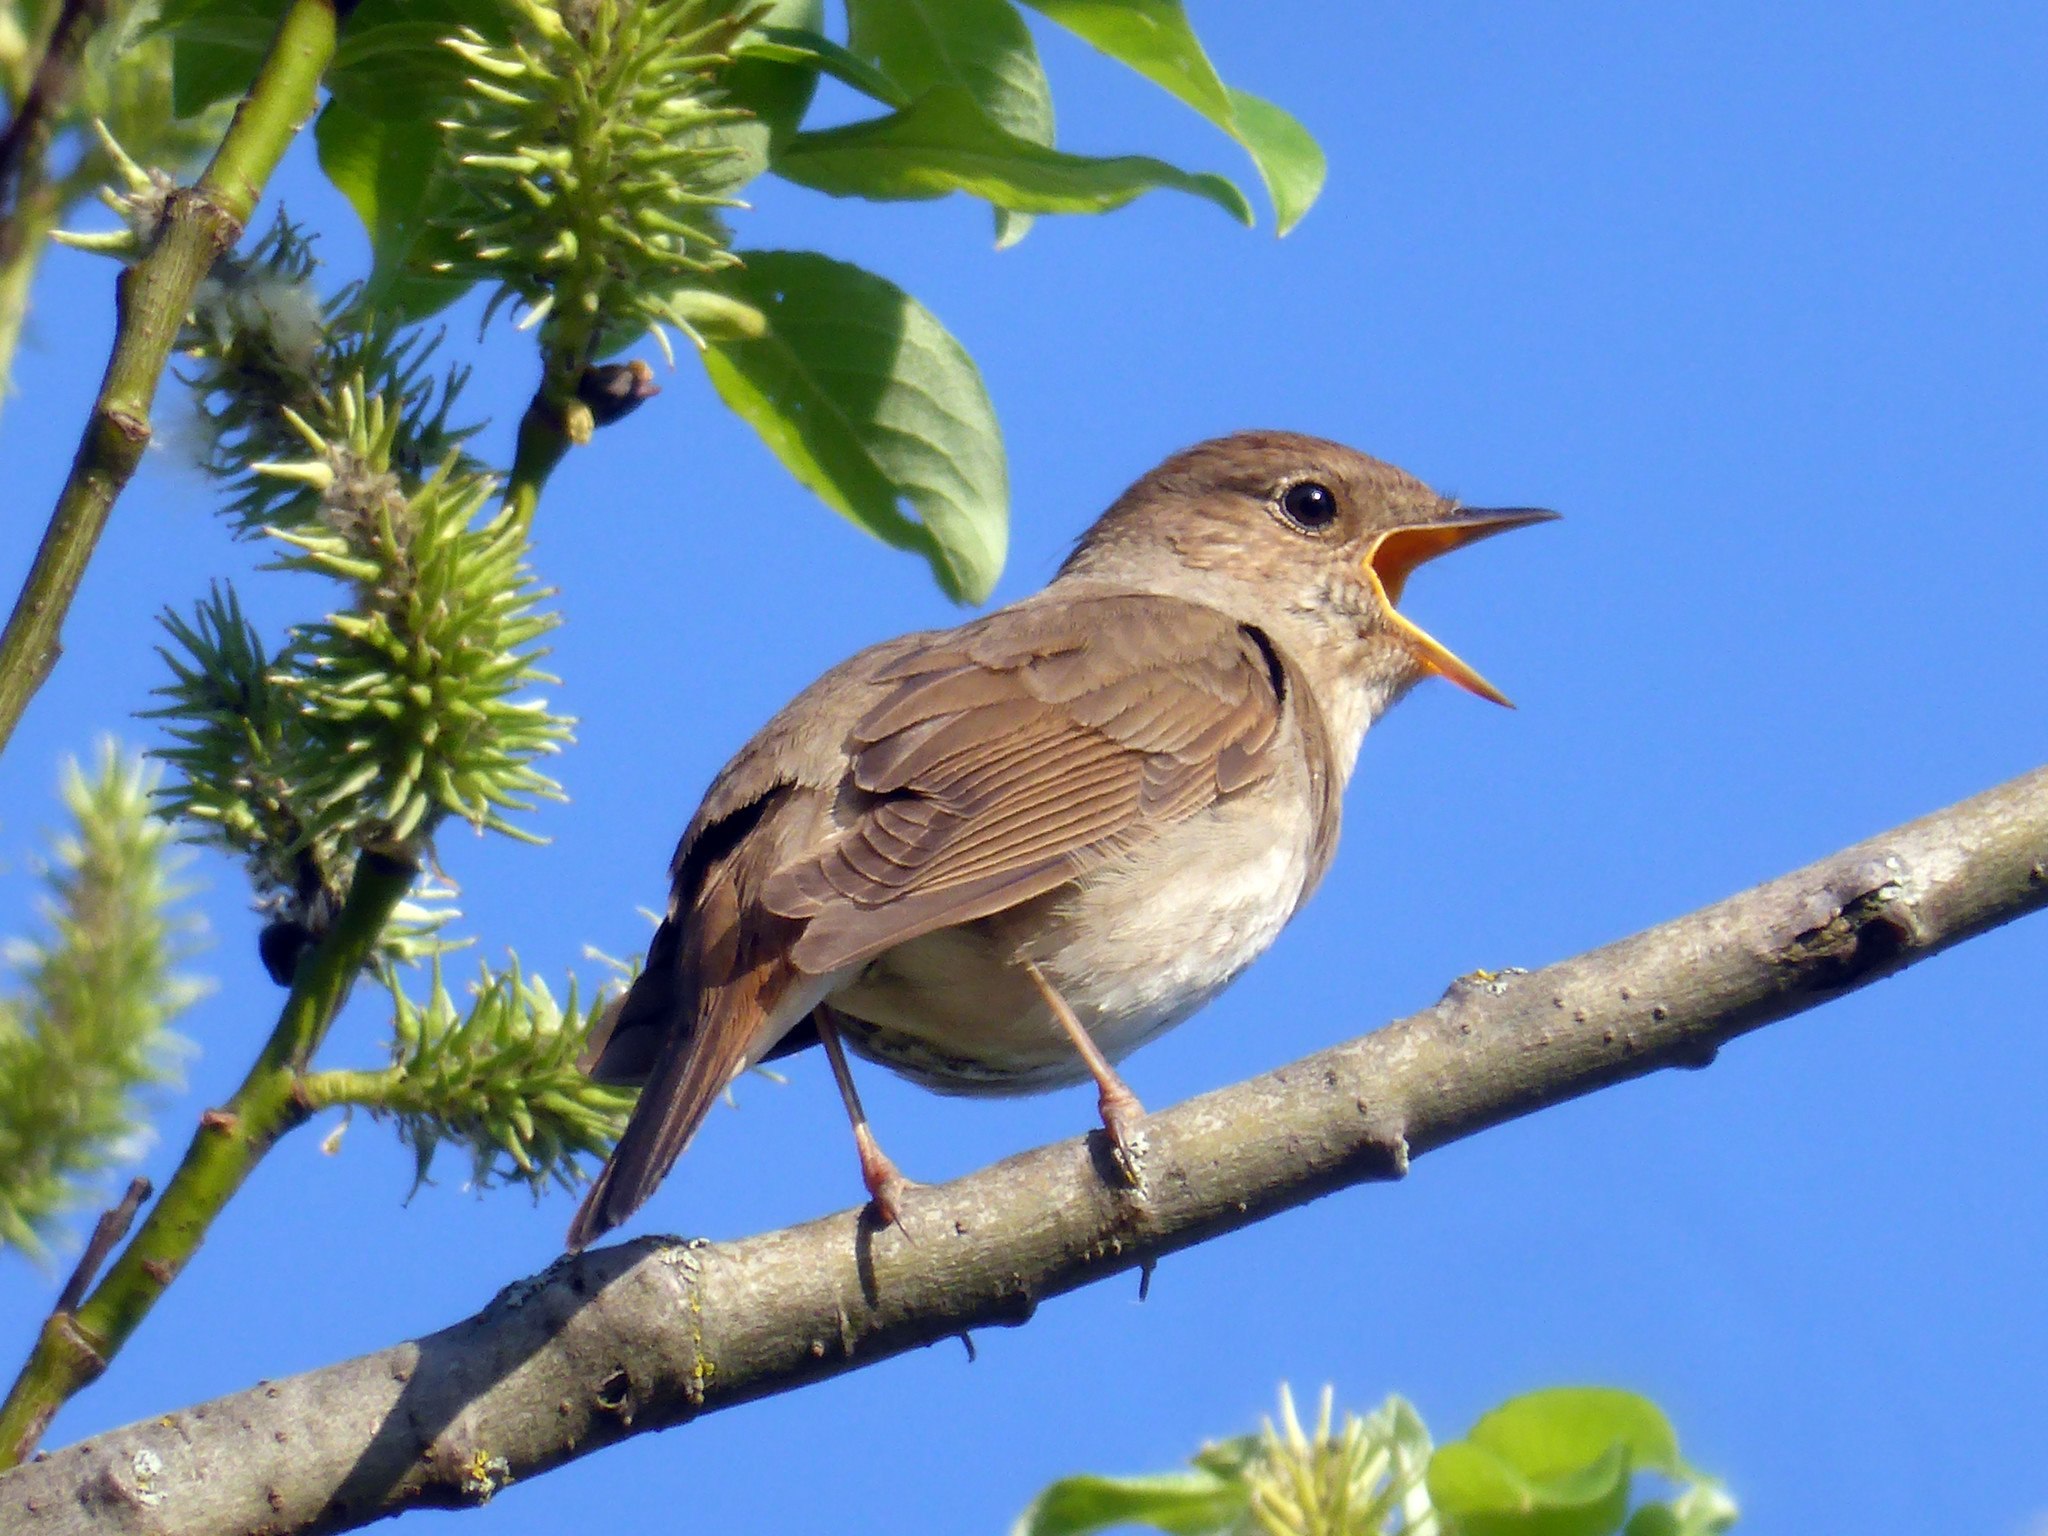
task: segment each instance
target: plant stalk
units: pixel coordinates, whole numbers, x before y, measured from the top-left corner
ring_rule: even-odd
[[[67,479],[0,643],[0,749],[4,749],[24,711],[58,659],[61,627],[114,502],[131,478],[151,435],[149,416],[155,391],[197,287],[216,259],[234,246],[271,174],[301,124],[313,111],[319,81],[337,45],[336,0],[290,0],[258,75],[200,181],[170,197],[158,237],[142,259],[122,272],[116,284],[117,334],[108,367]]]

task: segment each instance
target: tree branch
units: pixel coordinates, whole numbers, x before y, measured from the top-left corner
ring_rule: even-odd
[[[727,1245],[650,1238],[565,1259],[504,1291],[477,1316],[425,1338],[102,1435],[0,1476],[0,1527],[29,1536],[145,1531],[157,1536],[341,1531],[414,1507],[478,1504],[499,1487],[622,1439],[871,1363],[974,1327],[1025,1322],[1038,1302],[1354,1183],[1401,1176],[1411,1157],[1536,1109],[1668,1066],[1706,1066],[1722,1042],[1855,989],[2048,902],[2048,769],[2044,769],[1692,915],[1544,970],[1462,978],[1437,1005],[1365,1037],[1150,1117],[1143,1197],[1121,1193],[1103,1175],[1099,1135],[1030,1152],[948,1185],[911,1190],[899,1233],[851,1212]]]
[[[29,701],[56,663],[59,631],[114,502],[131,477],[152,434],[148,416],[159,380],[199,283],[218,256],[236,244],[265,184],[300,125],[312,113],[318,84],[336,45],[336,0],[290,0],[264,63],[213,158],[197,184],[172,194],[153,246],[117,279],[117,333],[110,361],[68,478],[0,643],[0,748],[4,748]]]

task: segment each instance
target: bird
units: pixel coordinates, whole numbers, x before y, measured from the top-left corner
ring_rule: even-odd
[[[773,717],[714,778],[671,860],[671,897],[639,974],[594,1033],[585,1068],[599,1082],[643,1085],[623,1133],[574,1217],[567,1243],[579,1249],[632,1216],[663,1180],[729,1083],[750,1065],[820,1044],[848,1113],[872,1210],[896,1222],[909,1185],[876,1143],[848,1068],[848,1051],[944,1094],[1024,1094],[1093,1079],[1116,1170],[1132,1184],[1142,1180],[1143,1106],[1113,1065],[1211,1000],[1272,943],[1324,876],[1336,848],[1343,793],[1370,725],[1423,679],[1438,675],[1496,704],[1508,699],[1397,608],[1410,574],[1424,562],[1481,538],[1556,517],[1540,507],[1467,508],[1393,466],[1333,441],[1282,431],[1242,431],[1174,453],[1112,502],[1040,592],[957,626],[884,640],[826,672]]]

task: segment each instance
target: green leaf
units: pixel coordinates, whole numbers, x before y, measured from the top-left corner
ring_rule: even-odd
[[[372,288],[403,263],[425,226],[429,188],[441,154],[441,140],[430,119],[415,117],[409,121],[371,114],[337,94],[321,112],[315,126],[316,145],[322,170],[353,207],[369,236],[373,255]]]
[[[1320,192],[1327,171],[1323,154],[1303,125],[1276,105],[1224,85],[1190,25],[1180,0],[1023,0],[1046,17],[1169,92],[1240,143],[1250,155],[1274,205],[1278,233],[1284,235],[1296,225]]]
[[[1485,1446],[1530,1476],[1547,1477],[1587,1465],[1616,1445],[1626,1446],[1633,1467],[1680,1478],[1688,1475],[1679,1456],[1674,1429],[1656,1404],[1638,1394],[1602,1387],[1563,1387],[1544,1390],[1513,1398],[1481,1417],[1467,1437],[1473,1443]]]
[[[1041,14],[1162,88],[1228,132],[1232,109],[1227,90],[1189,23],[1180,0],[1023,0]]]
[[[1205,1470],[1119,1478],[1083,1474],[1057,1481],[1042,1491],[1013,1526],[1009,1536],[1084,1536],[1122,1525],[1144,1525],[1179,1536],[1207,1536],[1233,1529],[1249,1508],[1249,1486],[1240,1478],[1224,1478]]]
[[[716,77],[724,102],[748,115],[718,124],[708,135],[735,148],[733,167],[735,186],[766,171],[776,147],[796,132],[814,97],[827,53],[844,54],[837,44],[821,35],[825,14],[823,0],[770,0],[758,10],[754,25],[730,51],[731,60]]]
[[[1055,143],[1055,119],[1051,91],[1029,29],[1008,0],[848,0],[850,45],[906,89],[907,98],[892,105],[902,106],[934,87],[950,85],[965,89],[991,121],[1015,136],[1049,148]],[[1008,248],[1024,238],[1032,221],[1030,214],[999,206],[995,211],[997,248]]]
[[[1026,213],[1098,213],[1118,209],[1148,191],[1163,188],[1184,191],[1214,203],[1242,223],[1252,223],[1251,209],[1236,186],[1221,176],[1190,173],[1143,155],[1100,158],[1066,154],[1025,140],[999,127],[958,87],[934,87],[909,108],[889,116],[822,132],[797,134],[784,148],[773,168],[790,180],[836,196],[856,196],[885,201],[935,198],[963,190],[1003,208]]]
[[[867,62],[822,34],[803,29],[762,27],[734,49],[734,58],[744,61],[766,61],[806,67],[813,75],[822,72],[859,92],[892,108],[906,107],[912,98],[905,90]]]
[[[489,0],[365,0],[352,16],[327,77],[331,97],[315,125],[316,146],[323,171],[356,211],[370,239],[373,261],[361,298],[362,307],[409,321],[423,319],[457,299],[471,284],[428,275],[428,265],[459,250],[452,232],[436,226],[428,215],[443,205],[449,156],[441,125],[464,90],[465,67],[460,56],[440,43],[460,26],[496,22],[486,30],[503,32],[503,16]]]
[[[1655,1404],[1636,1394],[1607,1388],[1571,1387],[1545,1390],[1514,1398],[1481,1417],[1465,1440],[1441,1447],[1431,1459],[1428,1477],[1431,1496],[1473,1536],[1604,1536],[1618,1529],[1627,1510],[1632,1473],[1645,1469],[1676,1478],[1688,1477],[1669,1422]]]
[[[1426,1485],[1435,1508],[1454,1521],[1462,1536],[1608,1536],[1620,1528],[1629,1500],[1630,1470],[1627,1446],[1615,1443],[1591,1463],[1546,1476],[1532,1476],[1491,1450],[1468,1439],[1439,1447],[1430,1458]]]
[[[989,120],[1012,135],[1046,147],[1054,142],[1054,116],[1050,89],[1029,30],[1008,0],[848,0],[849,49],[898,85],[908,102],[939,86],[963,89]]]
[[[351,10],[326,79],[337,92],[381,92],[393,109],[431,120],[431,107],[414,88],[426,76],[460,79],[459,61],[436,43],[466,25],[493,39],[506,32],[505,14],[495,0],[363,0]],[[219,101],[241,96],[248,89],[277,29],[280,8],[275,0],[165,0],[150,31],[173,37],[173,111],[187,117]]]
[[[1300,222],[1320,195],[1327,173],[1327,160],[1314,138],[1297,119],[1270,101],[1231,87],[1229,94],[1234,108],[1235,137],[1246,147],[1259,171],[1275,209],[1277,234],[1284,236]]]
[[[252,82],[277,25],[277,7],[266,0],[166,0],[151,30],[173,38],[172,108],[176,117],[194,116],[216,102],[241,96]]]
[[[883,278],[812,252],[745,252],[743,268],[719,276],[720,291],[766,317],[763,335],[706,339],[702,358],[723,400],[754,428],[796,477],[842,515],[896,547],[923,554],[947,594],[967,602],[985,599],[1000,571],[1006,549],[1007,473],[999,429],[978,369],[959,344],[924,307]]]

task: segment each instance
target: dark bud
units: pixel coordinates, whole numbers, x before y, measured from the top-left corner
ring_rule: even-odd
[[[576,397],[589,408],[595,425],[600,427],[612,424],[630,414],[646,401],[660,392],[650,365],[640,358],[625,363],[594,365],[586,369],[577,383]]]
[[[294,918],[281,917],[265,925],[258,939],[259,956],[267,973],[277,986],[289,988],[292,984],[299,960],[316,943],[316,937],[304,923]]]
[[[297,967],[304,954],[327,935],[340,908],[340,898],[329,888],[318,864],[309,854],[300,853],[293,896],[281,903],[276,915],[262,930],[258,939],[259,959],[276,986],[291,988]]]

